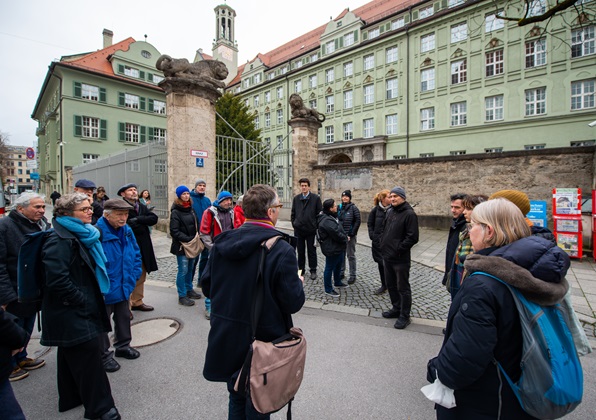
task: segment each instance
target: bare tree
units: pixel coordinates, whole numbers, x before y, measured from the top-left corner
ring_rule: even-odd
[[[7,159],[9,151],[8,148],[9,140],[8,142],[9,136],[4,133],[0,131],[0,184],[4,190],[4,179],[7,174]]]
[[[498,11],[496,17],[504,20],[517,22],[518,26],[525,26],[534,24],[540,22],[548,21],[553,17],[568,9],[572,9],[577,16],[578,23],[583,24],[581,25],[595,23],[596,7],[596,0],[508,0],[504,6],[497,5],[497,0],[493,0]]]

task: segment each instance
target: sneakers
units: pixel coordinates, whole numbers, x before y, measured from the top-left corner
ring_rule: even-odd
[[[189,290],[188,292],[187,290],[187,294],[186,296],[191,299],[199,299],[202,297],[200,293],[198,293],[193,290]]]
[[[411,322],[410,318],[407,318],[401,317],[395,322],[394,327],[394,328],[399,329],[405,329]]]
[[[21,361],[18,364],[20,368],[25,370],[28,371],[37,369],[42,367],[45,366],[45,361],[42,359],[36,359],[26,358]]]
[[[189,298],[185,296],[179,298],[179,304],[185,306],[191,306],[195,305],[195,302]]]
[[[340,283],[339,285],[334,285],[334,287],[342,289],[340,288],[347,288],[350,286],[344,283]]]
[[[351,278],[348,280],[348,284],[351,285],[355,283],[356,282],[356,278]]]
[[[9,380],[10,382],[14,382],[25,378],[29,376],[29,373],[19,367],[16,367],[9,376]]]
[[[210,313],[211,313],[210,309],[205,309],[204,314],[205,318],[208,320],[210,320]]]
[[[334,298],[338,298],[340,296],[338,292],[334,290],[329,291],[331,292],[327,292],[326,290],[325,294]]]
[[[317,279],[317,275],[316,271],[311,271],[310,275],[310,279],[312,280],[316,280]]]

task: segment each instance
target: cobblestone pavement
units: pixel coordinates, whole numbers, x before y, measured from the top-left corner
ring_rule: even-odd
[[[315,302],[321,304],[334,304],[368,310],[370,316],[381,317],[381,312],[390,308],[390,303],[388,293],[377,295],[373,294],[380,286],[379,274],[377,264],[373,261],[370,248],[362,245],[357,244],[356,248],[357,264],[357,281],[347,289],[339,289],[340,298],[333,298],[324,294],[323,283],[323,272],[325,264],[325,259],[321,252],[317,249],[318,261],[318,275],[316,280],[310,280],[308,273],[305,277],[304,287],[307,301]],[[450,302],[449,295],[441,283],[442,273],[437,270],[418,263],[413,262],[411,267],[410,276],[413,300],[411,317],[442,321],[446,320]],[[174,256],[158,258],[159,270],[150,274],[147,279],[175,283],[177,268],[177,263]]]

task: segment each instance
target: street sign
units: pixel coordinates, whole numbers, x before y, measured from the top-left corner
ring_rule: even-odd
[[[204,158],[196,158],[196,167],[204,167]]]
[[[27,159],[34,159],[35,157],[35,152],[33,148],[29,147],[26,150],[26,155]]]
[[[33,180],[39,180],[39,173],[32,172],[31,174],[30,172],[30,179]]]
[[[37,167],[37,161],[35,160],[27,160],[26,163],[26,167],[30,169],[36,169]]]
[[[191,148],[190,153],[192,157],[195,157],[204,158],[208,158],[208,151],[200,150],[192,150]]]

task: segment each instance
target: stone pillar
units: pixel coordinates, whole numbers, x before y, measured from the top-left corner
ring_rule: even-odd
[[[176,197],[175,188],[180,185],[185,185],[192,190],[198,177],[206,180],[207,186],[206,195],[214,201],[216,194],[216,162],[215,147],[216,143],[215,110],[215,101],[222,95],[218,90],[197,81],[179,77],[168,77],[158,85],[166,91],[167,121],[168,190],[168,208]],[[196,167],[196,157],[203,157],[203,167]],[[191,150],[200,151],[202,156],[191,156]]]
[[[294,196],[300,192],[298,182],[299,179],[306,177],[310,179],[311,183],[311,189],[316,192],[316,180],[312,179],[312,167],[318,163],[318,131],[323,124],[313,119],[299,118],[293,118],[287,122],[293,130],[292,135],[293,156],[292,163],[292,190]]]

